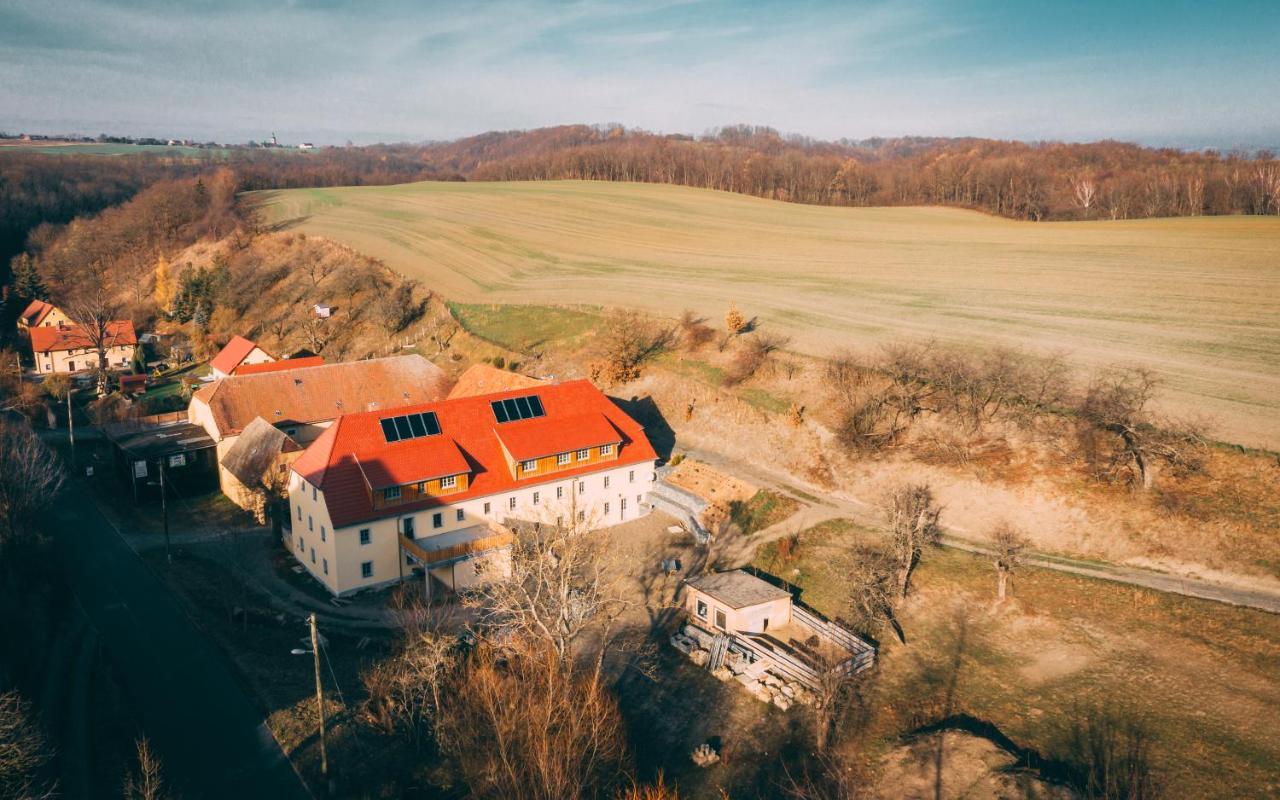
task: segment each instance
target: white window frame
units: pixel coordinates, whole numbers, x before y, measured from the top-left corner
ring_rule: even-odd
[[[359,529],[359,537],[358,541],[360,546],[366,546],[370,545],[372,540],[371,529],[367,528]]]
[[[521,471],[524,473],[537,472],[537,460],[525,460],[521,462]]]
[[[382,490],[384,501],[397,500],[401,498],[401,486],[386,487]]]
[[[361,577],[365,579],[374,577],[374,561],[366,561],[361,563]]]
[[[696,615],[701,619],[705,620],[708,619],[709,611],[709,604],[703,599],[699,598],[696,600],[695,611]]]
[[[449,489],[456,488],[457,484],[457,476],[445,476],[440,479],[440,489]]]
[[[571,463],[572,457],[572,453],[563,453],[557,454],[557,466],[563,466]]]
[[[589,460],[590,456],[590,452],[589,448],[585,449],[581,449],[577,451],[576,456],[577,460],[582,461]]]
[[[599,451],[601,456],[611,455],[613,452],[614,444],[606,444],[599,447]]]

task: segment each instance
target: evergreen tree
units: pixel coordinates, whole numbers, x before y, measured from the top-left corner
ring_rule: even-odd
[[[47,298],[48,290],[37,270],[34,260],[26,253],[22,253],[12,261],[13,285],[14,293],[19,297],[27,301]]]

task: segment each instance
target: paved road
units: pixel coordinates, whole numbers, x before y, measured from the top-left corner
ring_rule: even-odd
[[[264,717],[235,676],[227,659],[200,633],[167,590],[87,498],[89,489],[71,484],[63,492],[51,516],[51,531],[63,552],[71,586],[117,670],[150,738],[161,752],[167,777],[188,798],[307,798],[311,796],[264,724]]]
[[[1043,554],[1030,554],[1025,562],[1036,567],[1121,583],[1154,590],[1280,614],[1280,593],[1239,585],[1223,583],[1116,565],[1102,564]],[[806,497],[795,498],[810,505],[790,518],[757,533],[730,552],[730,556],[746,561],[759,545],[774,538],[780,538],[828,519],[839,517],[851,519],[877,528],[883,523],[873,515],[873,506],[865,501],[828,493],[807,485],[803,491],[820,500],[821,505],[815,507]],[[757,484],[794,496],[792,486],[801,481],[752,465],[745,465],[711,450],[690,448],[685,451],[689,456],[732,475],[737,475]],[[986,547],[949,534],[943,538],[942,545],[980,554],[990,554]]]

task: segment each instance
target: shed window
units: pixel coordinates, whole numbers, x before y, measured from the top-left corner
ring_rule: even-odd
[[[703,600],[699,598],[696,602],[696,613],[699,618],[706,619],[708,614],[708,604]]]

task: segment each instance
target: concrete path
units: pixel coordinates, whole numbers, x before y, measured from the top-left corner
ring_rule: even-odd
[[[207,641],[162,584],[93,504],[85,500],[89,489],[71,481],[48,516],[49,529],[61,551],[77,599],[97,633],[147,731],[163,758],[166,776],[185,798],[247,797],[306,798],[311,796],[264,722],[264,714],[238,679],[226,657]]]
[[[723,471],[794,498],[807,506],[785,520],[726,546],[726,558],[744,563],[761,544],[798,532],[830,519],[844,518],[873,529],[880,529],[883,524],[872,504],[858,499],[840,496],[808,486],[797,488],[795,479],[754,465],[744,465],[715,452],[703,449],[684,449],[686,455]],[[1280,593],[1245,586],[1174,575],[1136,568],[1099,563],[1040,553],[1031,553],[1025,561],[1031,566],[1160,591],[1280,614]],[[990,554],[990,550],[977,543],[947,534],[941,543],[945,546],[980,554]],[[816,498],[818,502],[799,496],[798,491]]]

